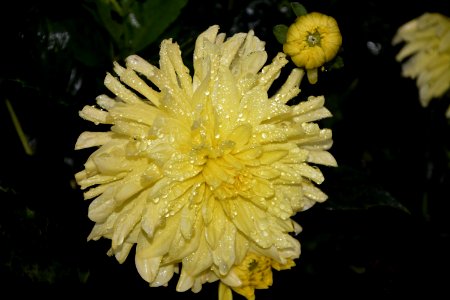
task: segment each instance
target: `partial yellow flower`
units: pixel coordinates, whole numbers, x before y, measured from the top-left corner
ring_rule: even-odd
[[[80,113],[81,117],[94,123],[112,125],[109,132],[83,132],[77,140],[76,149],[97,147],[76,177],[86,199],[94,199],[89,206],[88,216],[95,224],[87,240],[111,239],[110,255],[114,255],[120,263],[124,262],[133,246],[136,245],[135,264],[140,275],[153,287],[166,285],[175,273],[180,273],[176,291],[200,291],[203,283],[219,280],[228,287],[243,287],[243,281],[235,271],[252,252],[281,265],[289,264],[300,255],[300,242],[291,234],[300,232],[300,226],[290,217],[328,198],[316,185],[325,180],[317,165],[337,166],[334,157],[327,151],[332,145],[332,131],[321,128],[314,122],[332,115],[324,106],[324,96],[312,97],[294,106],[287,106],[287,102],[299,94],[303,71],[297,68],[292,70],[285,83],[271,96],[267,92],[288,61],[283,53],[279,53],[266,67],[267,54],[264,49],[265,43],[256,37],[253,32],[238,33],[227,39],[216,24],[197,37],[193,59],[194,77],[183,63],[179,46],[170,39],[161,42],[159,69],[135,54],[126,58],[124,67],[115,62],[115,76],[107,73],[105,85],[115,97],[101,95],[97,97],[97,107],[85,106]]]
[[[255,300],[255,289],[267,289],[273,284],[272,268],[279,270],[289,269],[295,265],[294,261],[290,260],[285,264],[280,264],[269,257],[258,255],[254,253],[249,253],[244,259],[242,263],[232,268],[231,272],[237,276],[242,283],[238,286],[231,289],[250,300]],[[219,300],[232,300],[231,291],[227,291],[228,287],[223,283],[221,283],[219,295]]]
[[[396,61],[402,62],[402,76],[416,79],[416,83],[419,90],[419,98],[422,106],[427,107],[432,98],[441,98],[450,87],[450,18],[438,13],[428,13],[428,12],[406,23],[399,28],[393,39],[394,45],[404,42],[405,44],[396,57]]]
[[[289,26],[286,37],[286,41],[283,46],[283,52],[290,56],[295,65],[306,69],[309,82],[314,85],[317,81],[318,73],[318,68],[335,57],[342,43],[342,37],[336,20],[332,17],[317,12],[313,12],[305,15],[299,16],[293,24]]]

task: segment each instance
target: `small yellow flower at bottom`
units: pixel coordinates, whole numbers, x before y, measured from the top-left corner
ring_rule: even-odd
[[[285,264],[281,264],[266,256],[258,255],[250,252],[244,259],[242,263],[232,268],[231,272],[238,277],[241,282],[239,286],[230,288],[221,281],[219,288],[219,300],[231,300],[232,296],[231,289],[250,300],[255,300],[255,289],[267,289],[272,285],[273,279],[272,268],[279,270],[289,269],[295,265],[294,260],[287,260]]]
[[[317,12],[313,12],[308,14],[300,16],[295,21],[288,29],[286,37],[286,41],[283,45],[283,50],[285,54],[289,55],[296,66],[305,68],[307,73],[308,79],[311,84],[317,83],[317,75],[318,68],[335,57],[342,43],[342,37],[336,20],[332,17]]]

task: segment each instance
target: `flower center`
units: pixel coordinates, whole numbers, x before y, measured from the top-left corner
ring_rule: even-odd
[[[310,47],[315,47],[313,46],[319,45],[320,47],[321,37],[320,32],[316,29],[313,33],[309,32],[308,33],[306,41]]]

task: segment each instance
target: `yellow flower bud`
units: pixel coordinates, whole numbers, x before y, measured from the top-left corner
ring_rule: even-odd
[[[235,292],[245,297],[249,300],[255,300],[255,289],[267,289],[273,284],[273,278],[272,269],[281,270],[289,269],[295,265],[293,260],[289,259],[283,264],[280,263],[266,256],[258,255],[254,253],[248,253],[242,262],[242,263],[232,268],[231,272],[238,277],[241,283],[239,286],[231,287]],[[230,289],[222,282],[220,289],[223,293],[219,293],[219,300],[231,300]]]
[[[288,29],[286,37],[286,41],[283,46],[283,52],[290,56],[295,65],[306,69],[309,82],[313,84],[317,82],[317,69],[327,62],[333,59],[336,55],[342,43],[342,37],[336,20],[332,17],[317,12],[313,12],[299,17],[296,20]]]

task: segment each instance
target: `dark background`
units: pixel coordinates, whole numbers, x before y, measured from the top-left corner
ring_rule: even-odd
[[[329,195],[329,200],[293,217],[305,229],[298,237],[302,245],[302,253],[296,267],[288,271],[274,272],[274,284],[269,290],[256,290],[257,299],[272,299],[287,294],[297,299],[315,297],[366,298],[408,297],[422,293],[430,298],[448,298],[450,234],[449,208],[450,124],[443,114],[450,103],[448,94],[439,100],[434,99],[427,108],[420,107],[415,80],[401,77],[401,65],[394,59],[401,45],[392,46],[391,40],[399,26],[425,12],[438,12],[450,16],[449,1],[430,0],[426,1],[301,1],[309,11],[317,11],[335,17],[344,39],[339,55],[344,67],[327,66],[328,71],[319,73],[319,83],[312,86],[304,79],[299,101],[310,95],[325,95],[327,108],[334,114],[332,118],[321,121],[321,125],[333,129],[334,144],[331,151],[340,166],[336,168],[321,167],[326,179],[320,188]],[[87,217],[88,201],[84,201],[81,192],[76,186],[73,175],[81,170],[90,151],[73,151],[75,141],[81,132],[95,127],[77,116],[83,105],[93,105],[96,96],[107,91],[102,82],[106,73],[112,71],[112,60],[120,61],[129,54],[137,53],[157,65],[160,40],[171,37],[179,43],[188,67],[196,36],[211,25],[218,24],[227,35],[253,29],[258,37],[265,41],[270,61],[281,48],[271,30],[277,24],[291,24],[295,18],[286,1],[265,0],[245,1],[212,1],[190,0],[173,13],[164,13],[147,29],[149,33],[166,20],[168,25],[158,29],[160,33],[137,45],[128,43],[126,38],[118,39],[110,25],[101,22],[94,1],[74,1],[16,1],[2,11],[0,81],[1,162],[0,177],[0,286],[18,293],[31,292],[44,295],[61,292],[66,296],[72,293],[114,295],[125,293],[147,297],[214,299],[217,293],[217,283],[205,284],[199,294],[175,292],[176,276],[171,280],[168,288],[150,288],[135,270],[133,252],[122,266],[113,258],[106,255],[111,240],[85,241],[93,225]],[[25,153],[6,107],[6,99],[11,103],[33,148],[33,156]],[[111,14],[110,18],[118,24],[123,21],[119,15]],[[165,1],[154,1],[156,9],[165,7]],[[235,299],[245,299],[235,293]],[[140,6],[146,1],[136,1]]]

